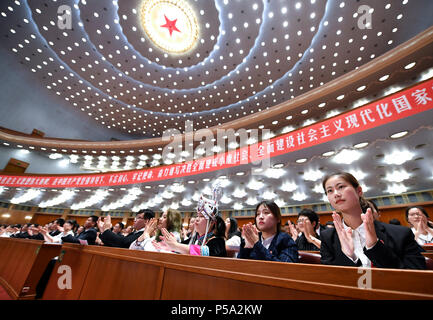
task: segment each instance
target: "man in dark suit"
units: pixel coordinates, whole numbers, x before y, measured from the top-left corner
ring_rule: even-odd
[[[53,237],[59,234],[60,234],[61,230],[60,232],[59,227],[63,227],[63,225],[65,221],[63,218],[58,218],[52,222],[52,225],[50,229],[49,235]]]
[[[363,251],[374,267],[385,268],[410,269],[426,269],[425,259],[421,253],[424,250],[415,242],[413,233],[409,228],[401,226],[388,224],[374,220],[374,227],[378,240],[374,246],[368,249],[364,247]],[[354,261],[343,253],[339,237],[335,228],[329,228],[321,232],[321,264],[348,266],[362,266],[360,259]]]
[[[96,216],[90,216],[86,221],[84,225],[85,230],[75,237],[72,235],[67,235],[66,237],[62,237],[62,241],[64,242],[75,243],[83,243],[83,241],[85,241],[90,245],[94,245],[97,235],[96,227],[97,225],[98,217]],[[82,240],[81,242],[79,241]]]
[[[111,218],[109,215],[105,217],[103,222],[101,218],[97,223],[101,233],[100,233],[99,237],[105,246],[125,248],[129,248],[132,242],[134,241],[142,235],[145,227],[149,221],[151,219],[155,217],[155,213],[149,209],[144,209],[139,211],[136,215],[133,226],[135,231],[131,233],[126,236],[119,235],[111,231]]]

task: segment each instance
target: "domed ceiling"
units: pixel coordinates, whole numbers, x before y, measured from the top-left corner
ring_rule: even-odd
[[[291,108],[282,107],[352,73],[402,45],[432,26],[433,2],[409,0],[389,1],[301,1],[279,0],[266,1],[224,0],[217,1],[153,0],[106,1],[102,0],[61,1],[35,0],[29,1],[10,0],[0,2],[1,47],[35,78],[34,90],[46,92],[50,98],[64,100],[65,105],[57,108],[69,108],[80,113],[89,124],[106,132],[120,132],[130,140],[160,138],[168,128],[184,133],[186,120],[192,121],[194,130],[234,125],[250,118],[249,128],[269,128],[275,136],[320,121],[430,77],[433,64],[430,47],[416,52],[412,58],[399,67],[391,66],[381,74],[374,74],[343,92]],[[386,139],[375,143],[380,134],[378,130],[358,139],[348,138],[312,151],[308,150],[293,154],[288,158],[273,160],[273,164],[283,163],[286,168],[291,164],[295,177],[290,180],[306,193],[316,186],[301,177],[311,170],[338,169],[321,154],[332,149],[337,153],[347,146],[352,147],[363,139],[370,143],[357,168],[368,173],[371,196],[382,195],[387,185],[372,178],[386,175],[384,165],[379,163],[370,168],[371,159],[380,162],[385,155]],[[431,181],[431,147],[426,141],[432,130],[411,124],[412,132],[399,142],[398,149],[417,147],[419,161],[406,170],[412,170],[413,190],[427,190]],[[117,157],[108,160],[105,170],[114,170],[110,162],[122,162],[121,170],[134,169],[161,164],[150,156],[162,150],[162,145],[129,153],[105,150],[101,157]],[[183,197],[190,197],[209,182],[210,177],[201,177],[198,185],[181,180],[187,187]],[[72,153],[91,164],[101,152],[94,152],[95,158],[66,148],[62,151],[65,158]],[[230,192],[249,181],[234,172],[225,172],[235,182]],[[298,203],[321,202],[322,196],[309,195]],[[60,150],[35,147],[36,151],[45,157]],[[265,119],[257,116],[281,106],[282,111]],[[6,118],[0,123],[3,127],[19,130],[14,123]],[[64,139],[60,126],[47,135]],[[35,105],[19,111],[29,115],[42,101],[35,101]],[[2,198],[12,197],[23,190],[10,190],[2,194]],[[166,187],[155,184],[149,199]],[[17,144],[5,140],[3,148],[16,148]],[[145,200],[137,200],[122,208],[136,207]],[[84,162],[79,162],[76,172],[83,172]],[[272,180],[263,179],[264,186],[272,187]],[[386,136],[399,131],[399,127],[392,127]],[[40,126],[47,125],[54,120],[48,118]],[[402,68],[415,60],[415,67]],[[1,104],[3,111],[13,107]],[[120,193],[115,192],[112,199],[113,203]],[[93,162],[94,173],[99,171]],[[182,202],[182,194],[176,200]]]

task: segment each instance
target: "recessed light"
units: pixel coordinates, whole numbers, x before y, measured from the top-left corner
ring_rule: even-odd
[[[366,147],[369,143],[368,142],[365,142],[361,143],[354,145],[354,148],[358,149]]]
[[[403,132],[399,132],[391,135],[390,137],[393,139],[401,138],[402,137],[408,134],[408,131],[401,131]]]
[[[410,63],[403,68],[408,69],[409,69],[415,66],[416,62],[411,62],[413,63]]]
[[[335,154],[335,151],[329,151],[322,154],[322,155],[327,157],[330,156],[331,156]]]
[[[302,159],[297,159],[296,162],[299,163],[303,163],[307,161],[307,159],[305,158],[300,158]]]

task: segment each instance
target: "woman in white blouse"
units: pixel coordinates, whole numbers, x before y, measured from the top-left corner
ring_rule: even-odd
[[[414,234],[415,239],[419,245],[423,245],[433,243],[433,224],[427,219],[429,218],[428,214],[424,208],[420,206],[412,206],[407,208],[405,213],[406,219],[410,225],[411,229]]]

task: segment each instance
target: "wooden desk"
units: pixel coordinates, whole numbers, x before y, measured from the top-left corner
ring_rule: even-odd
[[[61,258],[56,264],[42,299],[122,299],[207,300],[233,300],[246,299],[255,300],[272,299],[276,300],[287,299],[433,299],[433,271],[382,269],[367,269],[367,273],[355,267],[345,267],[260,261],[213,257],[203,257],[163,253],[147,252],[116,248],[63,244]],[[64,265],[71,267],[71,289],[59,289],[59,280],[65,275],[57,272]],[[361,277],[365,277],[370,271],[371,277],[371,289],[357,288]]]
[[[0,238],[0,282],[12,299],[35,299],[36,287],[49,261],[59,254],[61,247],[60,245],[51,245],[43,244],[43,241],[24,239]]]

